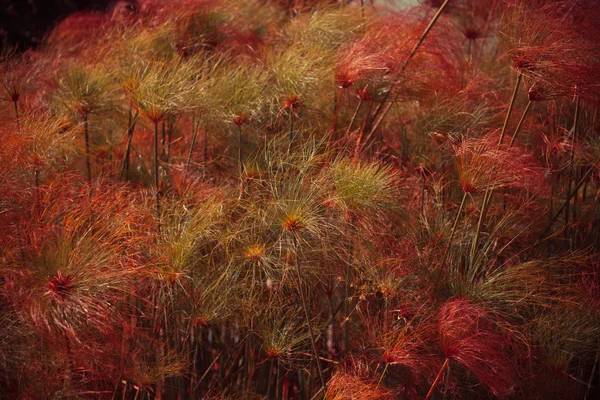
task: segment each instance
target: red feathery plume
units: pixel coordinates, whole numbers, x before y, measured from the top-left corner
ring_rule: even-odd
[[[378,47],[371,37],[366,37],[352,44],[341,50],[341,57],[338,62],[336,67],[335,80],[339,87],[343,88],[347,88],[353,85],[360,80],[374,81],[378,81],[384,78],[393,67],[394,59],[389,55],[385,48]]]
[[[440,345],[447,360],[454,360],[467,368],[498,397],[505,397],[513,391],[512,365],[508,356],[507,341],[497,330],[486,312],[466,299],[462,298],[456,298],[448,301],[440,308],[438,316],[438,324]]]
[[[95,12],[77,12],[70,15],[59,23],[47,36],[44,41],[52,47],[71,54],[80,52],[85,50],[98,49],[96,45],[100,43],[106,32],[106,23],[108,19],[103,13]],[[92,55],[95,53],[91,52],[88,54]]]
[[[519,0],[512,0],[506,10],[504,17],[505,22],[503,32],[508,49],[508,54],[516,70],[532,80],[552,87],[556,93],[566,96],[578,95],[585,99],[597,102],[600,98],[600,85],[596,78],[600,76],[600,48],[597,44],[599,38],[597,27],[600,23],[600,11],[597,6],[592,6],[580,1],[549,2],[540,0],[523,1]]]
[[[498,188],[503,187],[516,187],[526,188],[534,192],[545,191],[546,185],[542,168],[537,165],[532,155],[520,148],[515,146],[510,147],[498,146],[498,138],[496,134],[489,134],[478,138],[464,139],[454,146],[455,160],[459,180],[464,192],[471,194],[492,187]]]
[[[336,372],[328,382],[324,398],[327,400],[351,400],[355,399],[370,400],[390,400],[394,398],[393,392],[381,385],[377,385],[377,378],[373,378],[369,377],[369,372],[365,363],[355,359],[351,359],[343,369]]]

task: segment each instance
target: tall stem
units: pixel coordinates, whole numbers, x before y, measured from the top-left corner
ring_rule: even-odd
[[[439,18],[450,0],[445,0],[427,26],[405,61],[399,73],[403,73],[412,59]],[[371,130],[371,135],[377,129],[391,108],[398,95],[397,93],[392,100],[383,110],[376,121]],[[392,92],[394,84],[390,90],[385,96],[375,112],[374,118],[377,117],[382,108],[382,104],[386,101]]]
[[[450,249],[452,244],[458,222],[466,201],[467,196],[467,192],[464,192],[460,205],[455,218],[448,243],[440,264],[439,269],[438,275],[436,279],[436,288],[442,273]]]
[[[194,118],[192,121],[192,126],[193,132],[192,141],[190,147],[186,164],[186,172],[189,168],[194,148],[197,137],[197,132],[199,127],[199,123],[194,121]]]
[[[574,160],[574,146],[575,144],[578,125],[579,103],[579,97],[577,97],[576,102],[574,120],[572,130],[571,150],[570,155],[570,165],[568,181],[568,188],[567,193],[570,194],[573,182]],[[565,226],[567,226],[569,222],[570,200],[573,197],[569,195],[568,199],[565,203]],[[564,233],[568,235],[568,231]]]
[[[340,86],[339,90],[335,108],[334,112],[332,128],[332,135],[336,135],[335,134],[337,127],[337,121],[340,108],[341,104],[342,97],[344,92],[344,88]]]
[[[166,126],[166,122],[164,119],[163,122],[161,124],[161,155],[164,156],[165,154],[166,135],[165,124]]]
[[[475,235],[472,242],[470,256],[470,257],[473,262],[478,243],[478,242],[483,222],[487,213],[487,210],[492,198],[494,190],[494,187],[487,187],[483,200]],[[499,148],[502,143],[514,105],[520,84],[522,80],[522,73],[519,72],[513,91],[503,126],[497,146]],[[532,102],[529,101],[514,132],[508,147],[511,147],[520,129],[530,107]]]
[[[203,132],[203,161],[206,163],[208,160],[208,131],[205,125]]]
[[[390,364],[388,363],[386,363],[386,365],[379,380],[377,384],[377,388],[379,387],[384,378]]]
[[[133,115],[131,107],[130,106],[129,115],[129,119],[127,133],[127,141],[125,154],[122,165],[122,172],[123,170],[125,180],[129,180],[130,155],[131,150],[132,138],[135,130],[135,126],[139,115],[138,111],[135,112],[135,115]]]
[[[289,141],[288,154],[290,154],[292,150],[293,146],[294,138],[294,132],[293,134],[294,126],[294,113],[292,112],[290,113],[289,132]]]
[[[449,360],[450,359],[446,358],[431,387],[425,399],[425,400],[429,400],[431,397],[435,388],[437,385],[443,373],[447,367]]]
[[[13,102],[15,113],[17,124],[18,127],[20,123],[20,121],[18,107],[17,101],[13,101]]]
[[[420,211],[421,209],[421,214],[423,214],[425,205],[425,195],[426,181],[425,174],[423,171],[422,175],[421,192],[421,206]]]
[[[240,175],[243,173],[243,145],[242,126],[238,124],[238,168]]]
[[[499,147],[501,145],[507,128],[508,124],[514,105],[518,91],[522,78],[521,72],[519,72],[514,88],[509,106],[504,122],[502,130],[500,136],[498,144]]]
[[[481,230],[484,221],[487,213],[487,207],[491,198],[493,194],[493,188],[488,187],[485,191],[477,225],[475,234],[473,240],[472,239],[470,258],[473,263],[476,251]]]
[[[355,160],[357,157],[359,152],[360,146],[368,120],[369,120],[369,115],[371,111],[373,105],[373,101],[369,101],[369,107],[361,130],[358,138],[356,144],[353,157]]]
[[[275,360],[275,358],[271,358],[268,365],[267,384],[266,393],[266,397],[269,398],[271,393],[272,379],[273,372]]]
[[[83,117],[84,129],[85,142],[86,154],[86,167],[87,173],[88,183],[91,184],[91,172],[90,151],[89,138],[88,119],[88,115],[84,113]]]
[[[297,285],[305,315],[309,332],[312,347],[319,374],[319,377],[321,382],[322,388],[325,388],[325,381],[322,369],[320,362],[320,358],[317,350],[315,338],[308,308],[302,286],[302,279],[299,252],[299,246],[297,242],[297,238],[294,236],[293,238],[294,248],[296,259]]]
[[[158,122],[154,122],[154,143],[153,141],[154,148],[154,176],[155,198],[156,208],[157,226],[160,233],[160,210],[159,187],[159,169],[158,146]]]
[[[522,115],[510,141],[508,147],[511,148],[513,144],[516,137],[520,130],[528,112],[532,104],[532,101],[529,101]]]
[[[345,133],[346,137],[349,134],[354,123],[358,114],[360,108],[363,102],[362,98],[361,100],[360,98],[357,106],[352,117],[349,125]]]
[[[554,216],[550,221],[542,236],[545,236],[548,231],[549,230],[565,208],[572,198],[574,196],[575,196],[579,189],[595,169],[592,165],[588,170],[584,176],[580,179],[578,183],[570,193],[562,207],[558,210]]]
[[[175,121],[174,119],[170,119],[168,120],[167,129],[167,136],[166,163],[168,164],[169,161],[171,148],[173,131],[175,127]]]
[[[596,369],[598,362],[599,355],[600,351],[600,349],[596,351],[596,353],[595,360],[593,366],[592,371],[588,380],[586,393],[583,400],[587,400],[590,391],[592,386],[592,383]]]

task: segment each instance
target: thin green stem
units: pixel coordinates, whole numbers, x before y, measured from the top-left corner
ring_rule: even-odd
[[[294,248],[296,256],[296,265],[297,281],[298,289],[300,296],[306,319],[312,346],[313,351],[321,383],[322,389],[326,386],[319,355],[317,350],[315,337],[305,296],[302,286],[302,278],[300,261],[299,252],[299,246],[297,242],[297,238],[294,236],[293,240],[294,244]]]

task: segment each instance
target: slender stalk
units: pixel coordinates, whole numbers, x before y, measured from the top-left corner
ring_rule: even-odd
[[[17,120],[17,126],[19,126],[20,122],[18,107],[17,101],[13,101],[14,108],[15,112],[16,122]]]
[[[194,121],[194,118],[192,121],[192,127],[193,131],[192,140],[190,147],[186,164],[186,170],[189,169],[194,148],[197,137],[197,132],[199,127],[199,123]]]
[[[312,396],[310,400],[314,400],[318,398],[321,393],[322,392],[326,389],[325,388],[324,386],[320,388],[315,394],[315,395]]]
[[[471,247],[470,257],[473,262],[474,256],[476,251],[481,230],[486,214],[494,192],[494,186],[487,188],[485,192],[477,226],[475,235],[474,236]],[[498,149],[501,145],[510,119],[520,84],[522,80],[522,73],[519,72],[513,91],[511,98],[498,143]],[[508,147],[511,147],[520,129],[530,107],[532,101],[529,101],[514,132]]]
[[[467,59],[470,63],[471,61],[471,56],[472,40],[470,39],[468,39],[467,55]]]
[[[318,370],[322,388],[326,386],[324,377],[317,348],[311,320],[302,286],[302,278],[299,253],[298,255],[299,247],[295,235],[293,238],[294,248],[296,255],[296,264],[297,280],[298,290],[301,298],[302,306],[304,310],[312,346],[313,351]]]
[[[280,377],[281,369],[280,364],[278,358],[276,361],[276,372],[275,391],[275,399],[279,400],[280,398],[281,400],[281,392]]]
[[[425,198],[426,180],[425,175],[426,174],[422,173],[421,196],[421,205],[420,210],[422,215],[424,211],[425,202]]]
[[[487,207],[493,193],[493,189],[487,188],[484,194],[483,200],[480,212],[475,234],[473,240],[472,240],[470,256],[471,262],[473,262],[478,244],[478,242],[482,226],[486,216],[487,212]]]
[[[275,360],[274,358],[271,358],[268,365],[268,372],[267,376],[268,376],[267,380],[266,397],[269,398],[271,393],[272,379],[273,372]]]
[[[431,20],[428,25],[411,51],[400,70],[399,74],[403,73],[433,27],[441,15],[450,0],[445,0]],[[381,113],[376,121],[371,130],[371,135],[377,129],[391,108],[398,95],[397,93],[392,100],[382,111],[382,106],[391,94],[393,90],[394,84],[388,93],[384,97],[376,110],[374,117],[375,118]]]
[[[460,205],[455,218],[448,243],[440,264],[439,269],[438,275],[436,279],[436,288],[438,283],[446,261],[449,253],[450,248],[452,244],[458,222],[466,201],[467,196],[467,192],[464,192]]]
[[[119,376],[118,380],[117,378],[117,382],[113,390],[113,396],[112,394],[111,400],[115,400],[118,390],[118,389],[120,385],[122,376]]]
[[[574,161],[574,146],[575,144],[578,125],[579,105],[579,97],[577,97],[576,102],[574,120],[572,130],[571,146],[570,159],[570,165],[568,181],[568,186],[567,193],[571,194],[571,188],[573,183]],[[565,203],[565,226],[568,226],[569,222],[570,213],[570,199],[573,197],[569,195],[569,199]],[[568,235],[568,231],[564,233]]]
[[[166,126],[166,121],[163,121],[161,124],[161,155],[164,156],[165,154],[166,135],[165,124]]]
[[[513,92],[507,113],[504,122],[502,130],[500,136],[498,144],[499,147],[501,145],[510,119],[518,91],[520,84],[522,80],[522,75],[519,71]]]
[[[67,335],[63,331],[63,336],[65,344],[66,360],[66,367],[63,385],[66,390],[69,387],[71,382],[73,372],[74,364],[71,346],[70,341]]]
[[[129,119],[127,133],[127,141],[125,154],[122,165],[122,169],[124,176],[125,180],[129,179],[130,156],[131,150],[132,138],[134,133],[137,120],[139,116],[139,112],[137,111],[133,115],[130,107],[129,115]]]
[[[562,212],[567,206],[573,196],[575,196],[579,189],[591,174],[595,168],[593,166],[588,169],[585,175],[581,178],[575,187],[570,193],[560,209],[556,213],[549,223],[542,236],[545,236],[554,223],[558,219]]]
[[[212,361],[208,367],[198,381],[196,385],[197,387],[202,382],[211,370],[214,365],[219,359],[223,353],[223,351],[221,351]]]
[[[173,131],[174,130],[175,120],[173,119],[169,119],[167,127],[167,140],[166,159],[166,163],[170,162],[169,161],[171,148]]]
[[[242,126],[238,124],[238,167],[240,175],[243,173],[243,143],[242,130]]]
[[[250,333],[252,329],[253,324],[251,318],[249,326],[250,327],[246,337],[245,344],[244,352],[243,367],[243,378],[246,379],[246,386],[249,386],[250,376],[249,377],[250,363]]]
[[[357,158],[359,151],[361,142],[369,119],[369,115],[371,111],[373,105],[373,101],[370,101],[368,110],[361,130],[358,138],[356,144],[353,157],[355,159]]]
[[[512,147],[513,144],[515,139],[521,128],[527,114],[532,104],[532,101],[529,101],[522,115],[510,141],[508,147]]]
[[[87,114],[83,114],[84,134],[85,138],[86,158],[86,167],[87,173],[88,183],[91,184],[91,171],[90,152],[89,137],[88,120],[88,116]]]
[[[294,114],[292,111],[290,114],[289,137],[289,141],[288,154],[290,154],[292,150],[293,146],[294,138],[293,128],[294,130]]]
[[[388,363],[386,363],[386,365],[377,384],[376,388],[378,388],[383,380],[387,371],[388,368],[390,364]]]
[[[332,128],[332,135],[336,135],[335,134],[337,127],[337,121],[343,95],[344,91],[344,87],[340,87],[339,90],[337,98],[336,105],[334,111],[333,121]]]
[[[345,133],[345,136],[349,135],[349,134],[354,123],[358,114],[360,108],[363,102],[362,98],[361,100],[360,98],[357,106],[354,112],[349,125]]]
[[[238,134],[238,167],[240,179],[239,188],[239,194],[238,199],[242,199],[244,192],[244,179],[243,172],[244,174],[243,155],[243,144],[242,131],[242,127],[243,126],[239,125]]]
[[[34,171],[34,181],[36,192],[36,202],[40,201],[39,200],[39,194],[37,193],[39,189],[39,172],[40,172],[38,167],[36,167]]]
[[[590,377],[588,380],[586,393],[583,400],[587,400],[590,391],[592,386],[592,383],[596,369],[598,363],[598,359],[600,351],[599,349],[596,353],[595,359]]]
[[[206,128],[207,127],[204,127],[203,132],[203,161],[206,163],[208,160],[208,132]]]
[[[350,249],[348,263],[349,268],[344,268],[344,288],[342,304],[343,304],[343,317],[342,319],[343,329],[342,333],[343,337],[343,352],[346,356],[349,352],[349,326],[348,322],[350,318],[349,303],[351,299],[349,283],[351,280],[350,274],[354,259],[354,244],[355,230],[354,216],[350,216],[350,219],[348,227],[347,236],[350,240],[348,247]],[[358,305],[360,302],[357,303],[357,307]]]
[[[432,385],[425,399],[425,400],[429,400],[431,397],[433,393],[433,391],[438,383],[443,373],[444,372],[448,365],[449,360],[450,359],[446,358]]]
[[[154,177],[155,197],[156,209],[157,223],[158,229],[160,232],[160,210],[159,187],[159,169],[158,146],[158,122],[154,122],[154,140],[153,144],[154,146]]]

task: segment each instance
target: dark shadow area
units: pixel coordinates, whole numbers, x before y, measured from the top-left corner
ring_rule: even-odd
[[[35,47],[41,43],[45,35],[56,23],[70,14],[77,11],[88,10],[105,11],[110,1],[108,0],[0,0],[0,50],[10,49],[16,47],[21,50]]]

